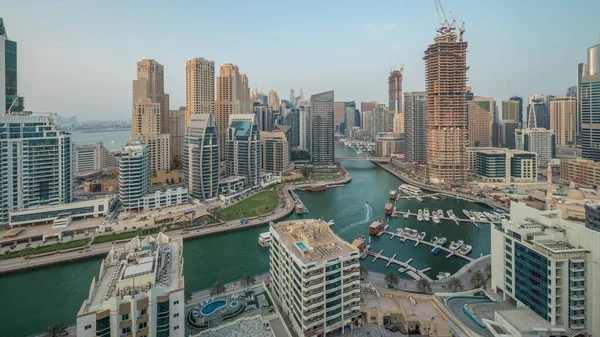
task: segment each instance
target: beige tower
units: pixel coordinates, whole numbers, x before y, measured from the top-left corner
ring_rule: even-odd
[[[426,71],[426,89],[427,103],[426,114],[427,136],[427,161],[429,178],[433,181],[459,181],[465,178],[465,148],[467,140],[467,106],[466,97],[467,65],[466,61],[467,49],[467,42],[462,42],[462,30],[460,38],[453,30],[442,27],[434,39],[435,43],[428,46],[424,56]]]
[[[558,97],[550,99],[549,103],[550,125],[550,129],[554,130],[556,145],[570,145],[575,143],[576,137],[576,125],[577,121],[576,112],[577,99],[574,97]]]
[[[495,105],[495,101],[490,98],[476,96],[473,100],[468,102],[468,145],[471,147],[491,147],[493,113]]]
[[[152,103],[150,99],[139,100],[134,106],[133,123],[132,134],[129,141],[141,141],[145,143],[149,149],[151,160],[151,166],[152,172],[162,171],[166,171],[170,170],[170,166],[172,161],[170,143],[170,134],[160,133],[161,111],[159,103]]]
[[[405,123],[404,125],[405,119],[405,114],[402,112],[398,112],[400,113],[395,113],[393,119],[393,132],[397,134],[400,134],[405,133]]]
[[[185,120],[185,126],[187,127],[191,114],[196,113],[201,113],[205,114],[214,113],[215,109],[215,72],[214,61],[210,61],[203,58],[195,58],[190,60],[186,61],[186,102],[187,110]]]
[[[167,124],[168,114],[166,113],[169,109],[169,95],[165,94],[164,89],[164,66],[152,59],[145,59],[137,63],[137,79],[133,81],[133,110],[135,110],[138,102],[149,99],[152,103],[156,103],[160,104],[160,133],[167,133]],[[137,128],[138,127],[132,124],[132,128]]]
[[[248,78],[246,74],[241,74],[241,79],[242,93],[241,97],[242,105],[242,113],[245,114],[252,113],[253,111],[253,105],[252,100],[250,96],[250,91],[249,87]]]
[[[280,102],[279,97],[276,91],[275,90],[271,90],[269,91],[268,100],[268,106],[272,108],[271,109],[275,111],[279,111],[280,107]]]
[[[520,102],[515,100],[504,100],[506,101],[502,101],[502,119],[505,120],[513,120],[519,122],[519,123],[523,122],[519,120],[519,116]]]
[[[221,66],[219,75],[217,78],[217,86],[215,108],[215,118],[217,123],[221,161],[225,159],[225,143],[227,136],[227,131],[229,120],[229,116],[233,114],[241,114],[243,111],[243,103],[244,93],[242,82],[242,77],[237,66],[230,63],[228,63]]]

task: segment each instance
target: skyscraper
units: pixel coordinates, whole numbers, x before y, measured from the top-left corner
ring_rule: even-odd
[[[340,126],[344,123],[345,115],[345,102],[334,102],[334,130],[336,131],[340,131]]]
[[[261,176],[262,158],[260,139],[260,134],[258,128],[258,122],[255,114],[232,114],[229,118],[229,123],[227,131],[226,152],[226,167],[228,176],[244,176],[249,187],[255,187],[260,185]]]
[[[395,113],[393,119],[393,132],[397,134],[400,134],[405,133],[405,117],[403,112],[399,112],[401,113]]]
[[[22,112],[24,107],[23,97],[18,97],[17,80],[18,80],[17,71],[17,42],[8,40],[5,27],[2,18],[0,18],[0,102],[5,102],[6,106],[4,110],[14,112]]]
[[[468,100],[468,143],[470,147],[490,147],[492,138],[492,128],[493,114],[495,103],[495,101],[490,98],[475,96],[472,100]]]
[[[572,86],[567,88],[566,95],[568,97],[572,97],[576,98],[577,96],[577,86]]]
[[[519,103],[519,108],[518,118],[516,121],[520,123],[524,123],[523,116],[523,98],[519,96],[513,96],[509,99],[512,101],[518,101]]]
[[[426,113],[427,97],[425,92],[406,92],[404,95],[404,112],[405,122],[404,128],[406,136],[406,150],[405,157],[408,162],[422,163],[426,163],[426,134],[427,130],[426,125]]]
[[[520,117],[521,113],[520,111],[522,103],[522,102],[515,100],[510,99],[512,100],[508,100],[502,101],[502,119],[505,120],[513,120],[519,122],[521,122]]]
[[[573,97],[556,97],[549,100],[550,118],[550,129],[554,131],[556,138],[556,145],[574,145],[576,140],[576,99]]]
[[[270,106],[262,105],[254,105],[254,109],[253,113],[257,116],[258,120],[258,125],[259,131],[273,131],[274,120],[273,111]]]
[[[207,114],[211,114],[215,112],[215,70],[214,61],[210,61],[203,58],[194,58],[186,61],[186,101],[187,111],[185,119],[186,128],[191,114],[198,113]]]
[[[284,124],[291,127],[289,132],[290,136],[288,141],[290,148],[295,148],[300,146],[300,110],[296,108],[292,108],[290,113],[287,114],[284,119]]]
[[[577,99],[577,133],[578,143],[580,142],[581,134],[581,111],[582,99],[581,101],[582,94],[581,89],[582,91],[582,82],[583,76],[586,76],[588,72],[588,64],[584,63],[579,63],[577,69],[577,91],[576,95]]]
[[[289,170],[290,154],[290,147],[286,136],[284,132],[280,131],[269,132],[261,131],[260,134],[260,139],[262,150],[262,170],[268,173],[271,173],[275,176],[281,176]]]
[[[397,113],[402,112],[402,70],[395,70],[390,72],[388,79],[389,90],[388,95],[389,93],[389,108],[390,112]]]
[[[162,113],[160,103],[152,103],[150,99],[143,99],[134,104],[134,109],[132,119],[132,134],[129,139],[132,141],[139,141],[143,142],[148,146],[148,150],[150,154],[151,169],[153,173],[159,171],[166,171],[170,170],[172,161],[171,152],[170,135],[165,133],[160,132],[162,127],[161,123],[162,121],[161,117],[166,114],[168,116],[169,112]],[[169,119],[166,120],[167,131],[168,133]]]
[[[588,49],[588,62],[587,71],[581,80],[581,136],[582,154],[583,158],[596,161],[600,161],[600,104],[597,103],[600,102],[600,43],[593,46]]]
[[[226,149],[225,144],[227,136],[227,129],[229,125],[229,116],[233,114],[242,114],[243,110],[242,101],[244,98],[242,81],[242,77],[237,66],[230,63],[228,63],[221,66],[219,75],[217,78],[217,90],[215,106],[215,115],[218,131],[220,154],[222,160],[224,160],[226,153],[222,149]]]
[[[519,129],[519,122],[512,120],[503,119],[493,125],[497,129],[492,131],[496,138],[492,145],[495,147],[512,149],[516,149],[515,134],[517,129]]]
[[[438,181],[458,181],[465,178],[465,148],[467,140],[467,103],[466,99],[467,43],[462,38],[462,30],[460,37],[453,31],[448,29],[440,29],[438,35],[434,38],[435,43],[428,46],[424,56],[426,71],[427,117],[427,161],[429,178]]]
[[[531,95],[528,95],[528,102],[527,111],[528,115],[527,126],[529,128],[549,128],[549,114],[547,110],[545,99],[543,94],[535,94]]]
[[[187,112],[186,107],[181,107],[177,110],[169,110],[168,127],[168,133],[170,137],[170,154],[172,159],[171,163],[171,167],[175,167],[180,165],[182,159],[184,139],[185,139],[186,127],[185,122],[186,124]]]
[[[310,151],[311,137],[311,112],[310,114],[311,109],[310,105],[301,105],[299,109],[299,148]]]
[[[241,83],[241,96],[240,98],[242,103],[241,105],[241,109],[242,113],[246,114],[247,113],[251,113],[253,109],[253,103],[252,103],[250,95],[249,82],[248,78],[246,74],[242,74],[240,75]]]
[[[356,126],[356,105],[354,101],[350,101],[352,102],[345,102],[344,128],[347,130],[355,126]]]
[[[313,164],[322,165],[334,165],[334,90],[316,94],[311,96],[310,105],[311,103],[311,140],[310,144],[311,148],[311,160]]]
[[[185,137],[184,148],[182,162],[182,171],[189,194],[195,199],[204,200],[211,200],[218,197],[219,189],[219,162],[220,158],[219,153],[217,127],[215,119],[213,114],[195,113],[190,116],[187,133]]]
[[[165,94],[164,89],[164,66],[152,59],[145,59],[137,63],[137,79],[133,81],[133,111],[137,108],[136,104],[144,100],[150,100],[150,102],[160,104],[160,126],[159,133],[167,133],[167,124],[169,105],[169,95]]]
[[[517,129],[515,132],[516,149],[520,150],[534,152],[538,154],[538,167],[546,167],[548,164],[555,156],[556,151],[554,131],[541,128],[528,128],[526,129]]]
[[[123,149],[119,163],[119,198],[124,209],[127,210],[142,210],[141,199],[149,193],[151,180],[150,155],[147,145],[142,142],[136,141],[130,141]]]
[[[374,111],[378,103],[377,101],[368,101],[366,102],[361,102],[361,108],[360,112],[363,113],[366,111]]]
[[[14,115],[0,115],[0,187],[0,227],[7,224],[9,211],[49,205],[55,205],[72,202],[73,198],[73,191],[72,144],[70,134],[57,130],[51,117],[34,115]]]
[[[274,90],[270,90],[269,92],[268,99],[268,103],[269,107],[273,110],[278,111],[280,107],[280,102],[279,97],[276,91]]]

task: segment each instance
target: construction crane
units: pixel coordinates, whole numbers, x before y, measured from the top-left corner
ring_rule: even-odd
[[[447,25],[448,23],[447,17],[440,0],[434,0],[434,2],[436,9],[437,15],[440,22],[440,26],[441,26],[438,30],[438,32],[442,33]]]
[[[463,20],[461,27],[459,29],[459,42],[463,42],[463,36],[466,30],[465,26],[465,22]]]
[[[11,111],[16,102],[19,100],[20,96],[17,94],[15,98],[9,107],[5,112],[6,116],[7,115],[11,114]]]

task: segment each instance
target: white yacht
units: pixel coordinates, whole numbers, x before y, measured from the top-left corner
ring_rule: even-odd
[[[435,211],[433,211],[432,219],[434,223],[439,224],[440,222],[438,215],[439,214]]]
[[[444,237],[440,237],[437,241],[437,245],[442,246],[446,243],[447,239]]]
[[[442,209],[438,209],[437,212],[438,216],[440,219],[444,217],[444,213]]]
[[[458,241],[452,241],[450,244],[449,249],[453,250],[457,250],[458,249],[463,245],[464,241],[460,240],[456,240]]]
[[[423,211],[420,209],[419,208],[417,215],[417,220],[419,221],[423,221]]]
[[[407,219],[408,218],[409,218],[410,209],[408,210],[407,211],[407,212],[403,214],[403,218]]]
[[[458,249],[458,253],[462,255],[466,255],[470,253],[472,249],[472,246],[468,245],[464,245]]]
[[[268,247],[271,245],[271,241],[270,232],[259,233],[258,243],[263,247]]]
[[[429,209],[427,208],[425,208],[423,212],[423,217],[425,221],[429,221],[430,217]]]
[[[430,240],[430,244],[431,243],[435,245],[438,241],[439,240],[438,237],[434,237]]]
[[[454,219],[456,218],[456,216],[453,211],[454,210],[448,210],[446,211],[449,218]]]
[[[420,188],[411,185],[405,184],[403,184],[399,186],[399,191],[400,191],[410,196],[415,196],[422,195],[422,192]]]

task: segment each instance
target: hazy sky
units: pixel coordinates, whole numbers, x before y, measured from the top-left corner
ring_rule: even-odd
[[[289,98],[289,89],[304,89],[305,96],[334,88],[336,101],[354,101],[376,100],[387,103],[387,78],[391,63],[404,63],[404,91],[424,90],[424,69],[423,52],[432,41],[439,24],[433,1],[425,0],[365,1],[343,0],[299,1],[278,0],[252,1],[162,1],[0,0],[0,7],[9,38],[18,41],[19,93],[25,97],[26,110],[55,112],[65,115],[77,115],[80,120],[129,119],[131,112],[131,86],[136,74],[136,61],[146,58],[154,58],[165,67],[165,90],[170,96],[171,110],[185,104],[185,61],[196,56],[215,60],[217,74],[220,64],[233,62],[249,77],[250,87],[265,90],[275,89],[281,98]],[[499,102],[514,94],[525,95],[532,93],[564,95],[568,86],[576,85],[576,64],[585,61],[587,48],[598,43],[600,1],[532,0],[443,0],[444,8],[466,24],[465,40],[469,42],[469,84],[476,95],[493,97]]]

